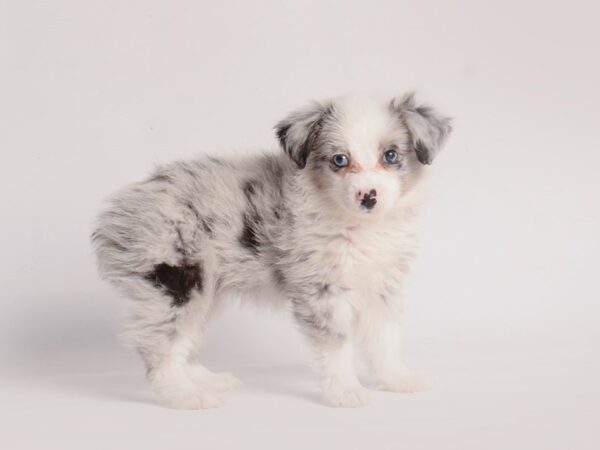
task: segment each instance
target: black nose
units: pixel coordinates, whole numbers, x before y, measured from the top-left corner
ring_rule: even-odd
[[[370,210],[374,207],[377,202],[376,197],[377,193],[375,189],[371,189],[369,192],[364,194],[361,201],[361,206],[369,210]]]

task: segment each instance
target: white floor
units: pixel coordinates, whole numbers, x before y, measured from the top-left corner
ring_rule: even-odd
[[[439,342],[415,345],[409,355],[413,365],[426,370],[434,380],[434,389],[427,393],[407,395],[373,392],[371,405],[363,409],[343,410],[321,405],[312,374],[302,365],[246,367],[233,371],[244,381],[244,386],[229,395],[226,407],[217,410],[181,411],[165,409],[155,405],[141,383],[143,375],[137,359],[117,348],[87,349],[85,342],[67,344],[63,352],[55,348],[54,366],[41,354],[36,355],[37,362],[22,360],[21,368],[4,375],[1,386],[0,423],[0,449],[26,449],[155,448],[192,449],[248,448],[399,449],[597,449],[600,445],[599,363],[594,345],[597,339],[583,338],[578,342],[557,342],[553,339],[503,340],[483,337],[477,342],[460,342],[441,337]]]

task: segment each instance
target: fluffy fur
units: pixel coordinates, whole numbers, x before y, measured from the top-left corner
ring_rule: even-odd
[[[107,209],[99,215],[93,237],[100,274],[124,293],[130,305],[124,337],[139,351],[146,365],[149,382],[161,403],[178,408],[207,408],[222,405],[221,393],[239,384],[232,375],[212,373],[198,362],[196,354],[204,328],[214,309],[234,293],[254,293],[256,298],[275,298],[275,302],[289,307],[314,352],[316,369],[327,404],[348,407],[363,405],[369,400],[354,371],[354,347],[361,348],[381,389],[408,393],[426,388],[423,379],[409,371],[400,357],[401,286],[413,252],[413,226],[416,213],[418,187],[426,164],[430,164],[450,131],[450,121],[427,107],[417,105],[412,94],[389,101],[355,96],[311,104],[289,115],[275,127],[283,152],[253,157],[225,160],[203,157],[162,166],[147,179],[129,186],[113,196]]]

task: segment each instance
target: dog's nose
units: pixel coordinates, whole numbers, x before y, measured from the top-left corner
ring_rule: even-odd
[[[358,192],[358,197],[360,200],[360,205],[368,210],[374,209],[373,208],[377,202],[376,195],[377,197],[377,191],[374,189],[372,189],[368,192],[364,193],[361,191]]]

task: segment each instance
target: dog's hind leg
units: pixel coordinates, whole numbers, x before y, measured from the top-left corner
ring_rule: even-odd
[[[212,297],[195,289],[190,289],[185,299],[179,298],[174,302],[173,290],[166,290],[161,286],[146,279],[128,280],[130,296],[133,300],[123,336],[126,343],[137,349],[142,356],[146,365],[148,382],[160,403],[174,408],[189,409],[211,408],[221,406],[224,402],[219,392],[236,387],[240,383],[231,375],[213,373],[198,363],[197,354],[201,339],[214,306]]]

